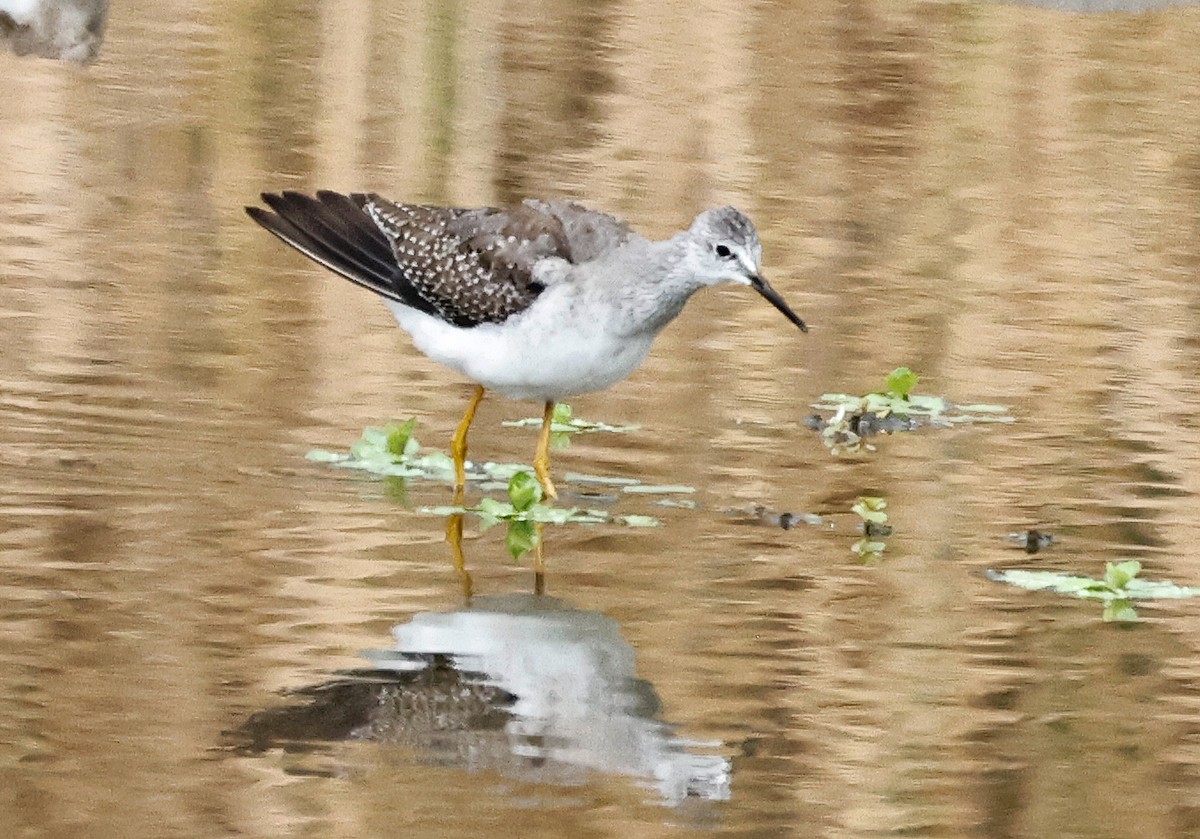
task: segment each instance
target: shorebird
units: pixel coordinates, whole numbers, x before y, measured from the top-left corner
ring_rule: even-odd
[[[315,196],[289,191],[261,195],[268,208],[246,207],[251,219],[314,261],[380,296],[420,351],[477,383],[475,391],[452,439],[456,501],[464,494],[468,430],[487,389],[516,400],[539,400],[545,407],[533,467],[546,497],[558,497],[548,468],[551,421],[555,403],[574,395],[602,390],[629,376],[646,359],[654,339],[699,289],[728,282],[752,287],[804,332],[807,326],[760,274],[761,244],[751,219],[731,206],[701,212],[688,229],[660,242],[645,239],[616,218],[569,201],[528,200],[507,208],[457,208],[395,203],[376,195],[318,191]]]

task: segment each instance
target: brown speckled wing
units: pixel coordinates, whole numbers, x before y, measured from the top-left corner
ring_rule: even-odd
[[[445,321],[463,327],[502,322],[529,307],[544,288],[534,279],[534,267],[539,260],[554,256],[571,261],[570,249],[561,221],[554,215],[527,204],[505,210],[487,208],[470,210],[394,203],[369,194],[362,207],[390,242],[398,269],[392,283],[407,285]]]

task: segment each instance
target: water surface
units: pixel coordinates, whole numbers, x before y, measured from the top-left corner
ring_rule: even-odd
[[[0,54],[7,94],[0,97],[0,557],[0,832],[7,836],[732,836],[1179,837],[1199,831],[1196,602],[1147,604],[1137,625],[1104,624],[1098,605],[1000,586],[984,570],[1023,567],[1102,575],[1105,561],[1141,559],[1147,576],[1200,586],[1197,529],[1200,308],[1200,10],[1185,3],[1139,13],[1087,13],[985,3],[572,4],[568,3],[127,2],[111,9],[100,58],[88,67]],[[467,205],[563,195],[624,216],[647,235],[669,235],[706,207],[733,202],[757,220],[767,276],[813,328],[805,337],[745,289],[699,294],[630,381],[574,403],[576,414],[640,430],[581,437],[555,456],[555,470],[695,487],[693,510],[564,480],[565,501],[661,518],[656,529],[571,526],[547,529],[543,583],[505,552],[503,530],[467,522],[460,569],[441,518],[420,511],[450,500],[443,483],[386,481],[306,461],[310,448],[346,449],[366,426],[416,416],[423,444],[445,448],[471,388],[414,351],[376,300],[284,250],[241,214],[263,189],[324,187]],[[872,390],[899,364],[919,371],[925,392],[1006,405],[1016,422],[882,438],[874,455],[834,458],[803,422],[822,392]],[[485,401],[472,436],[473,453],[499,462],[529,459],[535,433],[501,426],[538,406]],[[895,532],[877,563],[859,561],[850,506],[861,495],[886,496]],[[744,514],[751,508],[822,515],[831,526],[771,527]],[[1005,537],[1035,526],[1059,540],[1031,557]]]

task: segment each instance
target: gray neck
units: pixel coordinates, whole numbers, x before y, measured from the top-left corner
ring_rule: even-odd
[[[630,254],[632,260],[624,269],[638,278],[638,282],[622,284],[619,322],[614,323],[620,334],[628,336],[654,336],[679,314],[690,297],[703,285],[685,265],[685,257],[688,245],[688,234],[683,232],[668,240],[648,243],[636,254]]]

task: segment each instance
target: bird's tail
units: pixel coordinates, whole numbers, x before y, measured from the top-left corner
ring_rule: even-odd
[[[408,283],[397,283],[397,265],[390,242],[364,209],[369,199],[365,194],[345,194],[327,190],[317,192],[315,197],[297,192],[263,193],[261,197],[270,210],[255,206],[245,208],[248,215],[257,223],[283,241],[318,263],[351,281],[389,299],[412,306],[423,302],[406,299],[414,293]]]

